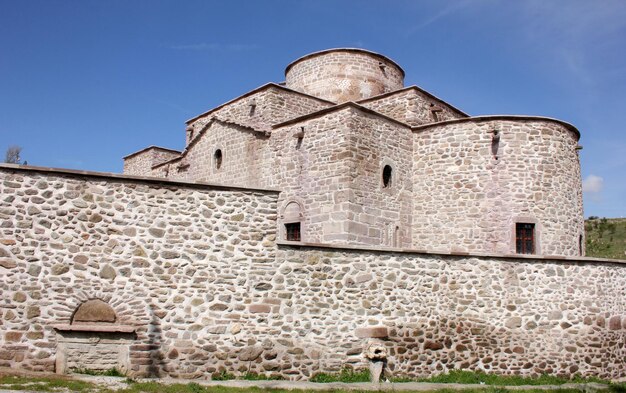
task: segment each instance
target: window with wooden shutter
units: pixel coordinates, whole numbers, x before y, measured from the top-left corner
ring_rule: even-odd
[[[521,254],[535,254],[535,224],[531,223],[516,223],[516,253]]]

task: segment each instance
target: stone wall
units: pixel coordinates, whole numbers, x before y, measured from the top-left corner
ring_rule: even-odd
[[[317,97],[339,103],[364,99],[403,88],[404,72],[396,63],[386,57],[369,51],[354,49],[334,49],[310,54],[291,63],[285,71],[286,87]]]
[[[468,117],[456,109],[441,101],[437,100],[415,87],[411,87],[393,93],[359,102],[359,104],[392,118],[412,126],[417,126],[437,122]]]
[[[413,247],[420,249],[447,250],[509,254],[515,253],[515,222],[535,223],[537,238],[536,253],[546,255],[575,256],[584,255],[584,228],[581,179],[577,145],[579,135],[572,126],[551,119],[504,117],[484,117],[453,121],[415,128],[413,184]],[[499,132],[494,140],[494,131]]]
[[[144,149],[125,157],[124,160],[124,164],[123,173],[130,175],[143,176],[152,176],[153,172],[152,167],[180,156],[181,152],[169,149],[162,148],[154,146],[147,147],[149,148]]]
[[[624,262],[587,259],[508,258],[495,256],[435,254],[276,244],[276,193],[171,182],[160,182],[112,176],[3,166],[0,170],[0,291],[0,366],[53,371],[61,356],[67,356],[66,367],[101,367],[108,362],[94,358],[108,353],[113,357],[127,355],[128,374],[202,378],[224,371],[240,375],[250,372],[300,380],[320,371],[333,372],[345,366],[367,367],[362,352],[372,343],[383,344],[389,355],[389,366],[394,375],[423,376],[459,368],[507,374],[537,375],[543,373],[594,375],[609,378],[626,377],[626,279]],[[92,324],[90,328],[77,326],[72,315],[81,304],[97,298],[111,306],[117,319],[113,324]],[[94,351],[86,350],[85,342],[95,344]]]
[[[187,123],[197,136],[199,131],[215,117],[223,120],[232,122],[260,130],[269,130],[272,125],[300,116],[321,110],[334,104],[275,85],[267,85],[263,87],[245,95],[193,119]]]
[[[0,291],[2,295],[0,306],[0,366],[49,371],[54,370],[57,345],[65,328],[57,331],[54,326],[72,324],[72,315],[80,304],[91,299],[101,299],[113,308],[118,318],[117,324],[132,327],[137,338],[129,349],[129,372],[138,376],[161,372],[161,348],[177,347],[184,359],[211,345],[210,332],[223,317],[236,323],[236,314],[250,316],[249,304],[260,300],[262,292],[253,293],[257,275],[272,267],[275,253],[276,207],[277,193],[170,182],[145,181],[119,176],[39,169],[27,170],[5,166],[0,169]],[[181,361],[173,374],[184,375],[194,366]],[[99,341],[104,338],[98,333],[93,338]]]

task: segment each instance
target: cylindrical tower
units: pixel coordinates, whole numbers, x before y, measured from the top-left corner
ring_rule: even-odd
[[[404,72],[400,66],[390,59],[380,54],[360,49],[346,48],[326,50],[309,54],[296,60],[287,66],[285,73],[287,87],[323,99],[338,103],[360,100],[403,88],[404,84]]]
[[[482,252],[504,254],[536,254],[575,257],[584,255],[584,225],[582,199],[582,186],[578,156],[579,133],[573,126],[561,121],[545,118],[522,116],[486,116],[454,120],[417,128],[414,141],[413,206],[413,231],[415,248],[448,251]]]

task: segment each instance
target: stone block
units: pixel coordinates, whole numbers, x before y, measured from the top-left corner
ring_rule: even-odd
[[[359,338],[384,338],[388,337],[388,328],[384,326],[373,326],[371,327],[357,328],[355,331],[355,335]]]
[[[251,304],[249,307],[249,311],[252,313],[270,313],[271,311],[271,306],[267,304]]]

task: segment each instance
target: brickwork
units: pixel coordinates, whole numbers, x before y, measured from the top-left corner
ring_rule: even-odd
[[[460,368],[508,374],[577,374],[610,378],[626,377],[626,303],[625,263],[615,261],[432,254],[276,244],[277,193],[256,190],[241,190],[207,186],[11,168],[0,168],[0,213],[3,219],[0,235],[0,287],[3,295],[0,307],[0,366],[51,371],[60,363],[69,368],[105,368],[113,364],[125,364],[130,375],[205,378],[222,371],[241,376],[249,372],[298,380],[320,372],[335,372],[346,366],[365,368],[369,362],[362,356],[373,343],[387,349],[389,367],[394,376],[418,377]],[[116,323],[93,323],[88,327],[75,326],[72,315],[81,304],[97,298],[113,307]]]
[[[297,60],[290,64],[285,71],[286,81],[286,86],[292,89],[306,93],[313,96],[339,103],[350,101],[356,101],[403,88],[404,72],[396,63],[381,55],[371,52],[360,50],[338,49],[314,53]]]

